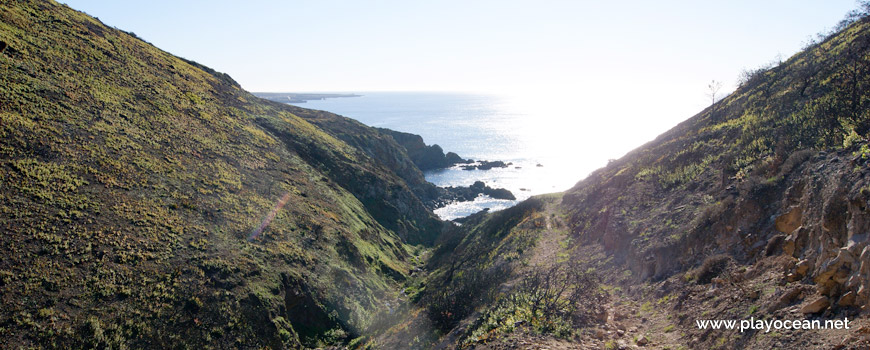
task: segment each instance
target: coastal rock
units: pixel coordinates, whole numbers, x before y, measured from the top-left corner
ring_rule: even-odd
[[[477,168],[480,170],[487,170],[491,169],[495,167],[501,168],[505,168],[513,164],[511,163],[506,163],[502,161],[481,161]]]
[[[423,138],[419,135],[392,130],[384,128],[377,128],[378,131],[390,136],[401,146],[405,149],[408,156],[417,167],[422,171],[447,168],[457,164],[466,164],[471,163],[471,160],[466,160],[462,158],[457,154],[453,152],[444,153],[443,149],[438,144],[428,145],[425,144]]]
[[[511,162],[506,163],[502,161],[492,161],[482,160],[477,162],[477,164],[473,164],[463,165],[461,168],[464,170],[489,170],[493,168],[505,168],[514,164]]]
[[[455,164],[464,163],[469,161],[466,160],[461,158],[457,153],[451,152],[447,152],[445,156],[445,159],[447,163],[452,165]]]
[[[484,194],[496,199],[512,200],[516,200],[516,198],[509,190],[502,188],[492,188],[486,187],[483,192]]]
[[[512,200],[516,200],[516,198],[509,190],[502,188],[494,188],[487,186],[483,181],[477,181],[467,187],[447,187],[442,189],[446,191],[443,196],[444,202],[469,201],[473,200],[480,195],[483,194],[496,199]]]

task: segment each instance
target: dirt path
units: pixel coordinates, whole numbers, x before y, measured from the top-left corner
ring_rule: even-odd
[[[604,306],[608,314],[606,322],[589,330],[588,334],[579,338],[568,340],[519,332],[497,343],[476,347],[478,349],[638,349],[658,349],[669,348],[669,344],[680,344],[680,333],[666,314],[657,310],[665,306],[654,302],[645,304],[615,290],[610,300]],[[555,205],[549,205],[534,224],[541,229],[537,241],[528,261],[528,268],[553,266],[563,259],[567,259],[570,236]],[[512,285],[514,280],[505,285]]]
[[[560,229],[563,225],[558,218],[558,214],[554,208],[554,205],[548,205],[542,218],[543,221],[542,226],[546,228],[541,232],[529,260],[529,266],[552,266],[557,262],[559,253],[565,251],[560,243],[568,238],[564,230]]]

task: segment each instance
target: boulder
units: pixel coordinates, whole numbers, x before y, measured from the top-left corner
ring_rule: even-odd
[[[803,306],[800,310],[800,312],[806,314],[810,314],[817,313],[823,311],[829,307],[830,303],[827,297],[823,296],[820,296]]]
[[[599,328],[594,329],[594,333],[593,337],[596,339],[602,340],[604,339],[606,335],[605,331]]]
[[[786,213],[780,216],[775,219],[775,226],[777,231],[787,234],[792,232],[796,230],[800,226],[802,217],[802,209],[799,207],[793,207]]]
[[[637,337],[636,343],[637,345],[642,346],[648,345],[650,341],[645,335],[641,335]]]
[[[797,235],[793,233],[787,236],[783,245],[783,253],[789,256],[794,256],[794,255],[796,248],[796,244],[795,240]]]
[[[841,296],[839,300],[837,301],[837,305],[842,306],[850,306],[854,305],[856,297],[856,293],[852,291],[849,291]]]
[[[803,251],[808,240],[810,235],[810,231],[808,228],[801,226],[787,236],[783,244],[783,251],[786,255],[793,256],[799,255]]]
[[[781,252],[783,248],[786,235],[778,234],[769,239],[766,245],[765,250],[765,256],[771,256],[777,254]]]
[[[795,273],[801,276],[805,276],[809,270],[811,266],[811,264],[808,259],[805,259],[801,260],[796,264]]]
[[[607,309],[603,308],[601,308],[598,313],[596,313],[595,317],[598,322],[602,323],[606,323],[608,319],[609,313]]]
[[[846,282],[851,272],[851,265],[855,262],[854,258],[848,249],[843,248],[838,251],[837,256],[833,259],[829,260],[820,268],[818,273],[814,280],[818,286],[824,286],[824,290],[829,291],[835,286]]]
[[[792,304],[801,294],[803,290],[800,286],[796,286],[791,289],[785,293],[773,304],[768,308],[768,312],[773,312]]]

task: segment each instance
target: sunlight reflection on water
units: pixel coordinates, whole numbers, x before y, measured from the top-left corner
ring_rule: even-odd
[[[589,125],[592,121],[579,115],[576,108],[555,105],[552,101],[536,103],[527,99],[479,95],[439,93],[362,93],[363,97],[329,99],[304,103],[298,106],[325,110],[356,119],[368,125],[387,128],[421,135],[427,144],[439,144],[445,151],[453,151],[463,157],[478,160],[500,160],[514,163],[506,168],[494,168],[490,170],[463,170],[457,167],[424,173],[427,180],[439,186],[468,186],[477,181],[482,181],[491,187],[508,189],[521,201],[533,195],[563,191],[571,187],[595,169],[606,164],[606,156],[600,144],[607,135]],[[484,209],[499,210],[515,205],[518,201],[497,200],[484,196],[470,202],[453,203],[434,212],[445,220],[463,217]]]

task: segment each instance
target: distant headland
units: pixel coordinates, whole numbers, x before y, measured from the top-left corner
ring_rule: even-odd
[[[253,94],[258,97],[273,101],[285,103],[302,103],[313,100],[321,100],[329,98],[360,97],[363,95],[351,94],[321,93],[288,93],[266,92],[254,92]]]

